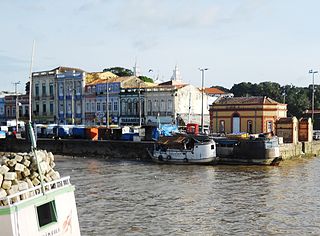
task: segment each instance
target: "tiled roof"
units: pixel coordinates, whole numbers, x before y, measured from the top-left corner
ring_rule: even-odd
[[[215,103],[216,104],[226,105],[251,104],[280,104],[272,99],[264,96],[254,96],[250,97],[222,97],[218,99]]]
[[[206,94],[225,94],[225,92],[217,88],[205,88],[204,91]]]

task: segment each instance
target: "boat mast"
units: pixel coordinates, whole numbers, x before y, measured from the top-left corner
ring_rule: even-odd
[[[34,57],[35,49],[35,39],[33,42],[32,54],[30,67],[29,82],[29,124],[28,122],[29,135],[31,143],[31,149],[34,154],[34,156],[37,166],[39,172],[41,189],[43,195],[45,194],[45,190],[44,185],[43,175],[41,167],[39,163],[39,160],[37,156],[37,151],[36,153],[37,148],[35,134],[36,130],[36,126],[34,127],[35,129],[35,132],[34,130],[32,127],[32,106],[31,108],[32,102],[32,74]]]
[[[29,81],[29,123],[33,122],[32,121],[32,76],[33,64],[35,48],[35,39],[33,42],[32,52],[30,68]]]

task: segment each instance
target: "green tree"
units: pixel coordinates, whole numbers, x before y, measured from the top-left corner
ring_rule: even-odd
[[[127,76],[133,76],[133,74],[132,70],[121,67],[109,67],[111,68],[107,68],[102,71],[104,72],[108,72],[108,71],[113,73],[120,77]]]
[[[153,79],[146,76],[139,76],[138,78],[145,82],[148,82],[153,83],[154,82]]]
[[[288,106],[288,115],[293,116],[297,116],[295,117],[300,118],[305,110],[309,108],[310,106],[310,101],[308,98],[308,93],[306,89],[305,88],[301,88],[292,86],[289,89],[287,86],[286,102]]]
[[[249,82],[243,82],[239,84],[234,84],[232,88],[230,90],[234,95],[236,97],[250,96],[254,96],[254,94],[251,94],[251,92],[252,84]]]

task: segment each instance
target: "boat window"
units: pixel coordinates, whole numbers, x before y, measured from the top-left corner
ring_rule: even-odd
[[[214,149],[215,148],[214,145],[211,145],[211,149]]]
[[[57,215],[56,210],[55,201],[51,201],[51,202],[46,203],[37,207],[38,222],[40,227],[42,227],[54,222],[57,222]]]

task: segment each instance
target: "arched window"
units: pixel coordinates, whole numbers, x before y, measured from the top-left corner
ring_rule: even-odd
[[[252,134],[253,132],[253,125],[252,120],[248,120],[247,123],[247,133]]]

